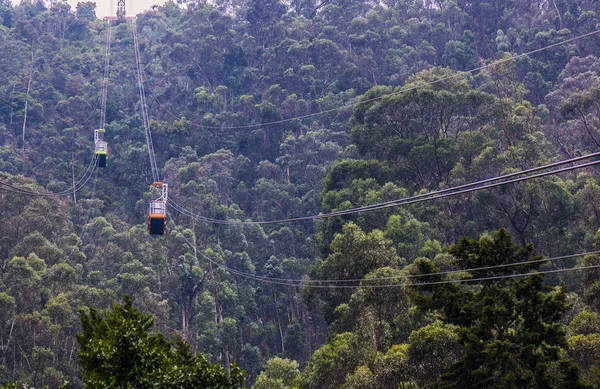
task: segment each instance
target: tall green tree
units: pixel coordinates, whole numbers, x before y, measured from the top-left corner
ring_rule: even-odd
[[[194,356],[191,352],[189,346],[182,341],[167,341],[161,333],[153,334],[149,331],[153,325],[152,317],[135,309],[130,298],[125,296],[123,305],[114,305],[113,310],[107,310],[99,313],[94,309],[80,310],[83,332],[77,338],[81,348],[78,353],[79,361],[83,367],[83,375],[88,388],[141,388],[146,387],[169,388],[189,388],[208,387],[218,389],[243,388],[244,373],[233,364],[229,374],[220,366],[209,363],[203,355]]]
[[[517,279],[484,280],[479,287],[463,287],[452,284],[413,287],[413,299],[420,309],[438,311],[440,316],[445,322],[459,326],[460,341],[465,347],[465,355],[447,368],[440,381],[431,386],[437,389],[466,388],[584,388],[589,387],[580,381],[577,365],[563,356],[566,345],[565,331],[560,320],[567,307],[564,288],[550,288],[543,285],[543,276],[536,275]],[[458,269],[526,262],[535,259],[533,245],[521,246],[513,243],[509,234],[503,229],[483,237],[478,241],[465,238],[448,250],[455,258]],[[420,260],[416,264],[421,273],[430,273],[438,271],[429,260]],[[477,277],[490,277],[508,270],[498,268],[473,274]],[[537,267],[539,263],[511,267],[513,274]],[[427,280],[440,281],[442,276],[432,276]]]

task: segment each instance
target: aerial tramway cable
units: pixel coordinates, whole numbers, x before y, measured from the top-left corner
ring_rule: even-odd
[[[149,211],[147,223],[148,227],[148,233],[151,235],[162,235],[166,234],[167,216],[168,184],[161,182],[156,162],[156,157],[154,149],[146,99],[143,73],[143,69],[139,47],[139,39],[137,31],[136,19],[132,19],[132,28],[136,66],[141,109],[147,145],[153,180],[153,187],[157,188],[161,190],[161,196],[149,202]]]
[[[334,284],[329,280],[302,280],[289,282],[285,279],[279,280],[274,280],[267,277],[252,275],[236,270],[219,263],[213,259],[200,252],[200,256],[218,267],[222,268],[235,275],[256,281],[274,285],[291,286],[306,288],[325,289],[350,289],[383,288],[406,287],[467,283],[524,277],[535,275],[541,275],[577,271],[596,269],[600,268],[600,265],[592,265],[576,267],[521,273],[517,273],[491,276],[470,278],[452,279],[448,280],[401,283],[377,284],[369,284],[371,279],[361,279],[360,284],[350,285],[340,285]],[[423,277],[439,275],[439,273],[423,274],[417,275]],[[394,277],[386,280],[391,281],[401,279],[404,277]],[[574,257],[588,255],[585,253],[572,255]],[[470,272],[469,268],[457,272]],[[379,281],[384,281],[387,279],[379,279]]]
[[[71,258],[78,246],[83,240],[86,231],[85,226],[90,220],[92,212],[94,208],[92,203],[95,197],[97,181],[97,170],[94,157],[92,159],[81,179],[74,185],[72,190],[67,190],[56,193],[44,193],[32,191],[27,189],[10,184],[0,179],[0,190],[4,190],[18,194],[37,196],[57,196],[74,193],[84,187],[93,175],[94,177],[93,186],[91,191],[90,204],[83,226],[78,236],[78,240],[70,251],[63,260],[55,264],[53,268],[50,269],[38,278],[43,279],[48,277],[60,270],[57,265],[65,263]],[[101,105],[100,124],[100,128],[104,128],[106,120],[106,106],[108,91],[108,83],[110,59],[111,47],[111,24],[108,20],[107,31],[107,47],[105,53],[105,63]],[[33,277],[24,277],[26,278],[11,279],[12,284],[6,284],[0,283],[4,288],[10,288],[24,285],[34,279]]]
[[[110,20],[107,20],[107,32],[105,56],[104,77],[102,86],[102,94],[100,118],[100,127],[94,131],[95,154],[96,166],[103,168],[107,166],[108,154],[108,144],[104,139],[106,131],[105,127],[106,121],[106,108],[108,93],[108,86],[110,71],[111,38],[111,31],[112,25]]]
[[[525,170],[457,186],[449,188],[431,192],[355,208],[308,216],[275,220],[259,221],[249,221],[221,220],[198,215],[186,209],[171,199],[168,200],[169,205],[175,210],[187,216],[206,223],[234,225],[245,225],[286,223],[315,220],[364,212],[406,205],[468,193],[538,178],[600,164],[599,160],[535,174],[531,174],[540,171],[571,163],[577,162],[591,158],[600,157],[600,152],[590,154],[561,161]],[[525,177],[518,177],[529,173]]]
[[[80,179],[75,183],[74,183],[70,189],[57,192],[40,192],[21,187],[11,184],[4,180],[0,180],[0,190],[28,196],[35,196],[46,197],[71,195],[82,189],[90,180],[95,170],[95,166],[96,156],[94,155]],[[100,128],[104,128],[106,117],[106,107],[108,88],[108,83],[111,47],[111,26],[110,21],[108,21],[107,34],[104,69],[104,76],[102,92],[100,119]],[[0,100],[3,103],[15,108],[13,104]]]
[[[600,265],[591,265],[572,268],[567,268],[521,273],[481,277],[424,282],[416,282],[393,284],[368,284],[373,281],[390,281],[404,279],[414,279],[424,277],[489,270],[520,266],[525,266],[537,263],[557,261],[590,255],[600,254],[600,251],[594,251],[535,260],[456,270],[452,270],[419,274],[409,274],[391,277],[379,277],[364,279],[334,279],[316,280],[302,279],[280,278],[261,276],[231,268],[196,250],[186,237],[181,233],[182,237],[191,249],[198,253],[201,257],[214,265],[235,275],[256,281],[276,285],[312,288],[350,289],[369,288],[381,288],[438,285],[445,284],[464,283],[523,277],[533,275],[538,275],[595,269],[600,267]],[[349,285],[336,285],[337,283],[359,282],[361,284]]]
[[[41,279],[47,278],[56,272],[61,269],[57,265],[65,263],[71,258],[77,248],[78,244],[83,241],[83,238],[86,231],[85,228],[91,217],[92,210],[94,209],[93,204],[90,204],[85,220],[84,226],[78,236],[78,241],[71,250],[62,261],[57,262],[53,267],[44,274],[39,277]],[[5,288],[10,288],[24,285],[31,281],[35,277],[22,277],[24,278],[10,279],[15,283],[8,284],[4,284],[2,279],[0,282],[0,286],[2,286]],[[94,165],[94,180],[91,194],[90,201],[93,202],[95,195],[97,179],[97,170]]]
[[[138,85],[142,115],[143,124],[144,126],[150,163],[154,182],[160,182],[160,181],[153,144],[145,93],[144,84],[143,70],[139,48],[139,40],[135,18],[132,21],[132,29],[137,73],[138,81]]]
[[[51,197],[56,196],[60,197],[61,196],[70,195],[77,192],[83,188],[89,181],[94,171],[95,162],[93,157],[91,161],[88,165],[86,170],[83,175],[73,187],[69,189],[58,192],[39,192],[35,191],[22,187],[11,184],[4,180],[0,180],[0,190],[2,190],[20,194],[30,196]]]
[[[264,278],[256,277],[251,277],[238,273],[232,269],[228,270],[233,274],[260,282],[276,285],[301,287],[303,288],[326,289],[341,289],[398,288],[455,284],[482,282],[503,279],[511,279],[530,276],[552,274],[588,270],[600,268],[600,265],[590,265],[571,268],[567,268],[521,273],[482,277],[420,282],[380,284],[368,284],[369,279],[365,279],[361,280],[361,284],[353,285],[331,285],[325,280],[318,284],[313,284],[306,281],[295,283],[272,281]],[[219,266],[218,262],[210,260],[214,265]],[[204,254],[200,253],[203,258],[208,259]],[[423,274],[424,277],[430,274]],[[320,282],[316,280],[312,282]]]
[[[104,130],[106,122],[106,111],[108,91],[108,83],[110,71],[111,40],[111,21],[107,19],[107,36],[106,41],[105,62],[104,75],[102,95],[101,105],[100,124],[99,128]]]

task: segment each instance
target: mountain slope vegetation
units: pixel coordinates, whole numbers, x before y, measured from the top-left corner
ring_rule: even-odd
[[[160,178],[170,186],[166,236],[149,236],[146,229],[148,201],[156,198],[142,114],[131,21],[111,24],[105,139],[109,146],[108,166],[86,175],[93,163],[94,131],[101,123],[108,25],[90,1],[72,7],[64,0],[0,0],[0,299],[0,385],[19,383],[57,388],[68,380],[73,389],[86,386],[78,360],[79,308],[107,309],[127,295],[140,312],[153,315],[156,331],[190,344],[185,358],[245,369],[247,388],[363,388],[546,387],[597,387],[600,383],[600,325],[599,274],[600,182],[597,167],[591,166],[503,186],[372,211],[285,223],[256,223],[336,212],[441,190],[600,151],[600,137],[600,3],[593,0],[501,1],[432,0],[241,0],[181,0],[153,7],[136,18],[150,126]],[[479,272],[471,269],[576,254],[587,255]],[[523,278],[458,282],[465,279],[521,274],[531,271],[550,273]],[[327,280],[343,280],[346,287],[327,287]],[[435,282],[428,286],[413,286],[415,279]],[[561,271],[579,266],[586,270]]]

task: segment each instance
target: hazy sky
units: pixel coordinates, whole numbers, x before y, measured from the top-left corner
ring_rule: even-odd
[[[143,11],[147,9],[153,5],[161,5],[167,2],[167,0],[126,0],[126,4],[127,14],[135,14]],[[97,9],[96,12],[98,17],[102,17],[108,15],[112,15],[116,14],[116,8],[117,0],[89,0],[94,1],[97,5]],[[75,6],[80,0],[68,0],[68,1],[74,9]],[[19,3],[21,0],[13,0],[13,3]]]
[[[167,2],[167,0],[126,0],[126,4],[127,14],[136,14],[145,10],[149,8],[153,5],[161,5]],[[97,5],[97,16],[102,17],[108,15],[112,15],[116,14],[117,0],[94,0]],[[71,5],[74,6],[77,4],[78,0],[68,0]]]

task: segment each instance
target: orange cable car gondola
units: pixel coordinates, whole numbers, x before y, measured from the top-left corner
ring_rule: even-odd
[[[162,195],[157,199],[150,201],[149,207],[148,228],[148,233],[151,235],[166,235],[166,208],[168,192],[168,185],[158,182],[154,182],[153,186],[158,188],[162,188]]]

